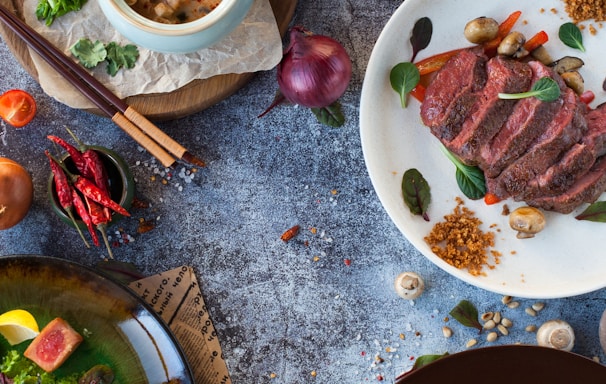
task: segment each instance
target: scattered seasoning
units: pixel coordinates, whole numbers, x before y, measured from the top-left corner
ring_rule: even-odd
[[[344,259],[344,263],[346,266],[350,266],[351,264],[351,260],[349,259]]]
[[[295,225],[284,232],[281,236],[281,240],[285,241],[283,242],[287,242],[289,241],[297,235],[300,229],[300,227],[299,225]]]
[[[445,221],[437,223],[424,239],[430,246],[432,251],[449,264],[460,269],[466,269],[474,276],[483,275],[483,266],[488,265],[488,257],[491,253],[495,259],[495,263],[499,263],[500,252],[489,253],[489,248],[494,246],[495,233],[491,231],[484,233],[480,227],[483,222],[474,216],[474,212],[465,207],[462,198],[456,197],[457,204],[452,214],[444,216]]]
[[[565,9],[569,17],[576,23],[594,18],[597,21],[602,21],[606,20],[606,10],[603,6],[601,0],[564,0],[565,4]]]

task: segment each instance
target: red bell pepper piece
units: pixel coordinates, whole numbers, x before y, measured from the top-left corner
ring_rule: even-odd
[[[457,49],[437,54],[424,59],[416,63],[415,64],[421,76],[429,74],[438,70],[449,60],[463,50],[464,49]]]

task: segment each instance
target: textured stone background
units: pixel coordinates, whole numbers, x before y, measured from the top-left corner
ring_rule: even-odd
[[[65,136],[63,125],[71,126],[85,142],[106,145],[121,154],[130,165],[137,181],[137,197],[152,203],[152,208],[132,210],[133,216],[111,229],[133,238],[114,250],[116,259],[133,262],[148,275],[186,264],[195,268],[234,383],[313,383],[312,371],[318,383],[361,383],[378,381],[380,375],[387,382],[411,367],[417,355],[462,351],[476,332],[450,321],[455,335],[445,340],[440,330],[449,311],[460,299],[470,299],[481,311],[500,310],[516,324],[509,335],[492,344],[535,343],[533,334],[524,332],[525,325],[563,317],[576,328],[578,340],[574,351],[588,357],[605,357],[598,344],[597,323],[606,305],[604,290],[569,299],[547,300],[545,310],[534,320],[523,312],[535,300],[522,300],[520,310],[503,309],[498,295],[475,288],[448,275],[421,256],[396,229],[379,202],[365,168],[359,136],[358,115],[361,88],[369,56],[380,31],[401,1],[317,0],[299,2],[293,22],[341,41],[353,58],[353,83],[341,100],[348,122],[340,129],[319,125],[309,110],[293,107],[279,107],[262,119],[256,117],[270,103],[276,88],[275,71],[261,73],[232,97],[207,110],[178,120],[159,123],[160,128],[208,161],[208,167],[198,170],[190,184],[178,174],[187,167],[178,164],[167,184],[162,183],[151,158],[109,120],[64,106],[45,95],[35,81],[21,68],[4,43],[0,43],[1,91],[19,87],[33,94],[40,108],[34,123],[19,131],[1,124],[0,155],[20,161],[32,174],[35,185],[35,202],[28,216],[20,225],[0,233],[0,254],[39,254],[60,257],[91,265],[105,256],[103,248],[85,250],[76,233],[57,219],[50,210],[45,189],[49,171],[43,150],[50,147],[46,134]],[[413,303],[398,298],[392,288],[395,276],[406,269],[421,273],[428,285],[426,293]],[[302,232],[288,244],[280,240],[281,233],[295,224],[301,225]],[[139,218],[155,221],[155,229],[142,235],[136,233]],[[481,336],[479,346],[489,345]],[[377,354],[385,361],[376,364]]]

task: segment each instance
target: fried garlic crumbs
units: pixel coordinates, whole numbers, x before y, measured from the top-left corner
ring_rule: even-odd
[[[457,204],[452,214],[444,216],[445,221],[435,224],[430,233],[424,239],[434,253],[448,263],[459,269],[466,269],[474,276],[483,275],[482,268],[486,265],[491,268],[488,264],[488,258],[491,254],[498,265],[501,253],[488,249],[494,246],[494,233],[489,231],[485,233],[481,230],[481,220],[474,216],[474,212],[465,207],[462,199],[457,197]]]
[[[572,18],[575,23],[591,19],[595,19],[597,21],[601,21],[606,20],[606,2],[603,0],[564,0],[565,5],[565,9],[570,18]]]

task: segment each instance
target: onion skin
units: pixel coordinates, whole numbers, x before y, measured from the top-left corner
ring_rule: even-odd
[[[33,200],[33,183],[30,175],[21,165],[14,161],[7,158],[0,157],[0,230],[4,230],[12,227],[18,223],[25,217],[28,212]]]
[[[300,26],[294,26],[290,32],[290,42],[277,69],[277,78],[281,94],[292,103],[311,108],[321,108],[329,106],[339,99],[348,87],[352,72],[351,59],[341,44],[329,37],[321,35],[315,35]]]

